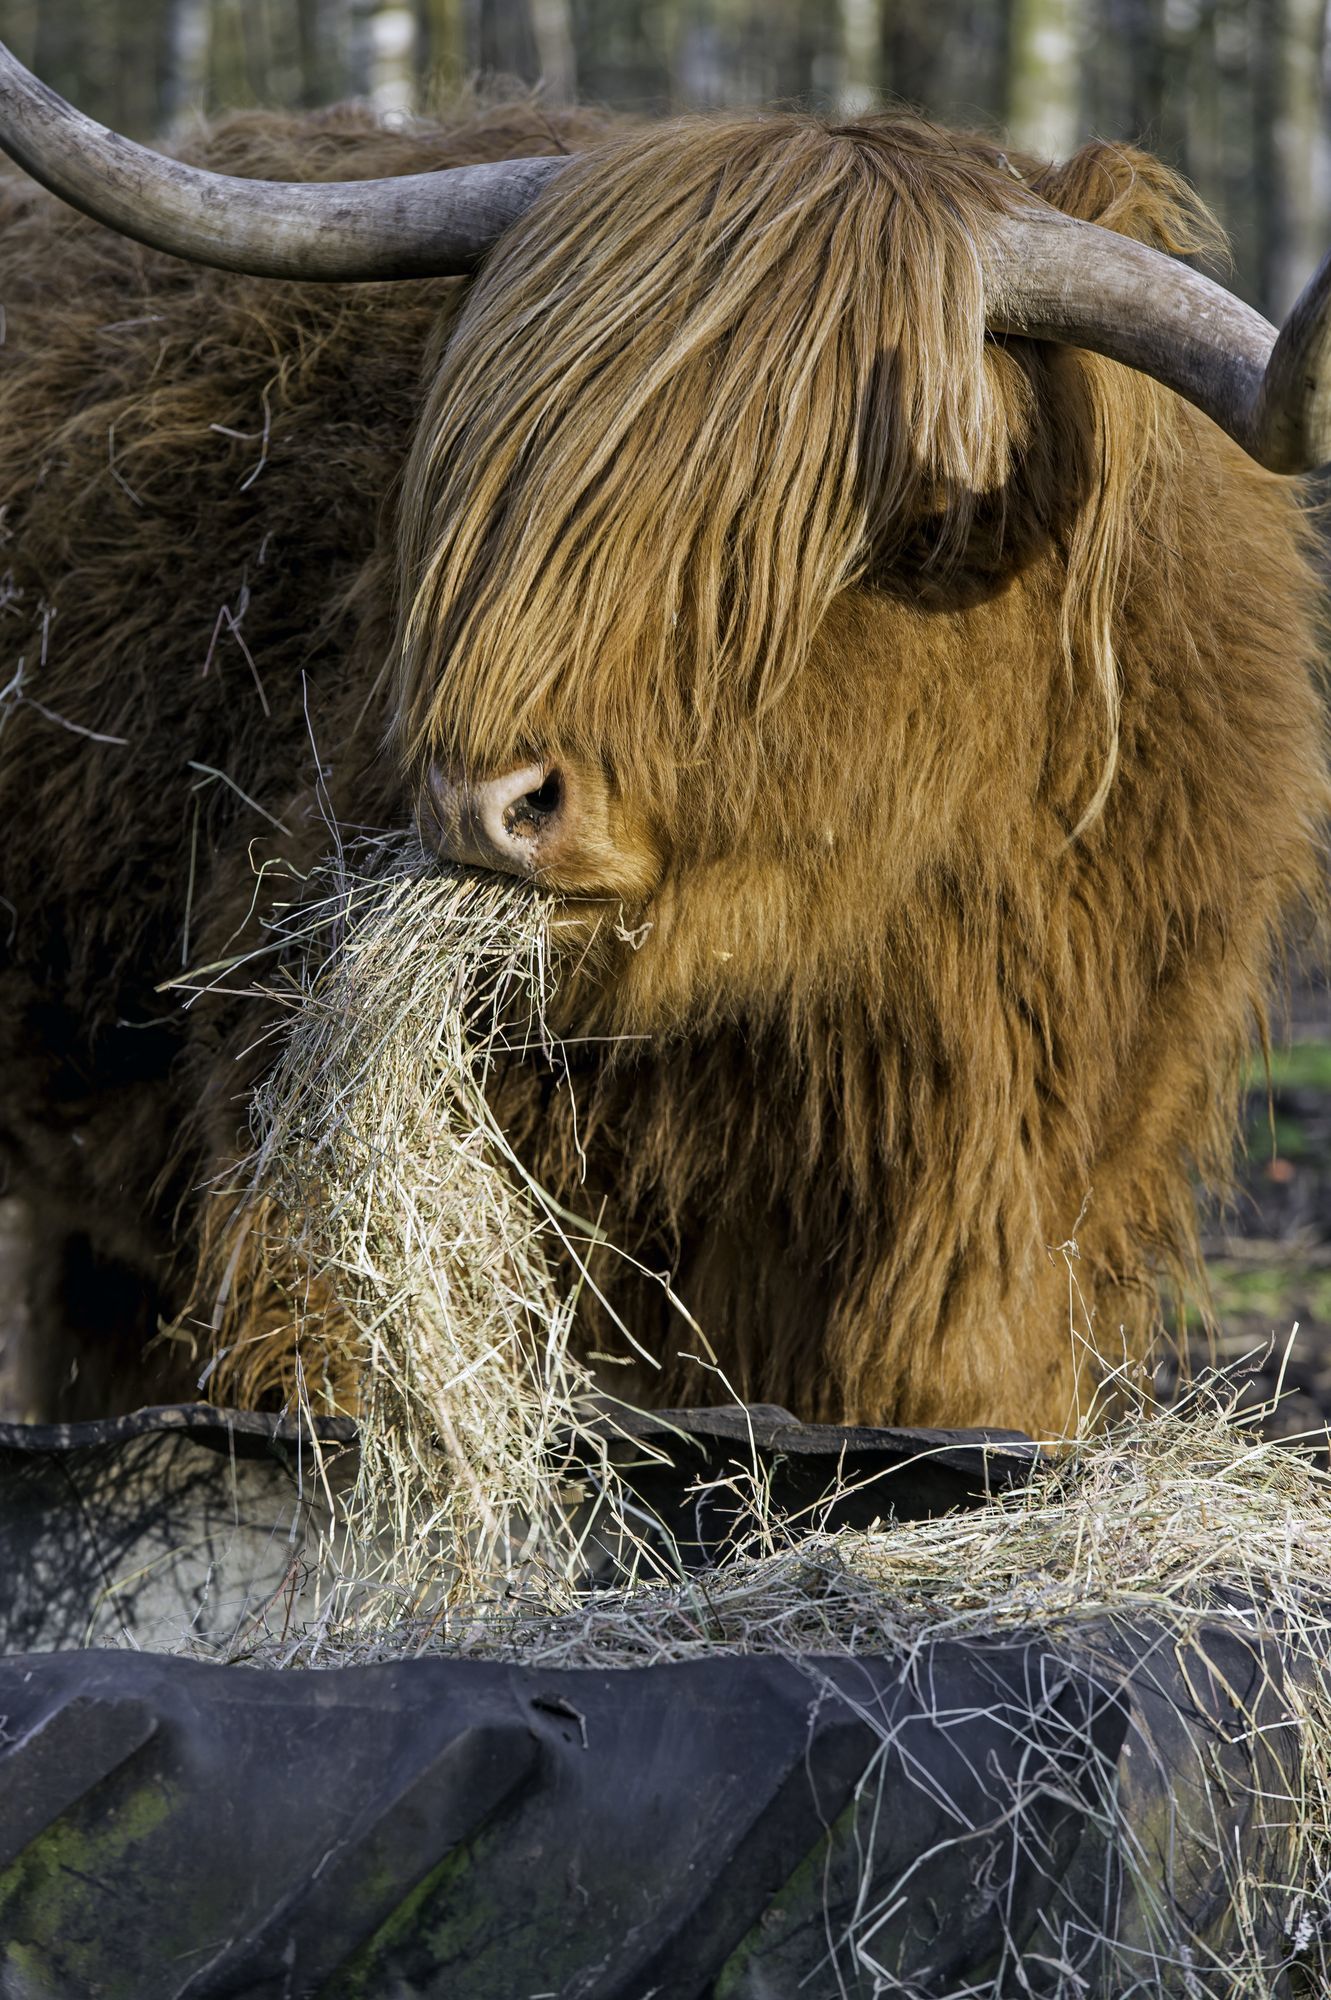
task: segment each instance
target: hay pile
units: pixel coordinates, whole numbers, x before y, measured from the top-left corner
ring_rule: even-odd
[[[1331,1475],[1309,1454],[1260,1437],[1252,1412],[1236,1419],[1223,1381],[1212,1381],[1171,1411],[1135,1412],[1101,1433],[1076,1439],[1031,1478],[979,1508],[871,1529],[793,1534],[778,1518],[762,1519],[749,1550],[715,1568],[675,1581],[593,1591],[568,1612],[553,1611],[546,1595],[511,1590],[501,1602],[455,1603],[445,1616],[372,1633],[324,1628],[290,1643],[281,1664],[339,1665],[441,1650],[458,1657],[613,1670],[728,1655],[893,1653],[938,1638],[980,1641],[1015,1632],[1064,1636],[1104,1617],[1156,1617],[1183,1632],[1201,1618],[1240,1617],[1248,1631],[1267,1630],[1295,1652],[1331,1660]],[[757,1479],[744,1497],[756,1513],[763,1507]],[[1328,1733],[1326,1779],[1331,1804],[1331,1738]]]
[[[1153,1738],[1150,1706],[1129,1726],[1138,1796],[1119,1790],[1129,1764],[1104,1769],[1086,1811],[1123,1929],[1103,1911],[1082,1924],[1078,1965],[1098,1968],[1088,1985],[1073,1969],[1061,1985],[1041,1957],[1034,1988],[1012,1966],[1002,1991],[1268,2000],[1283,1992],[1322,1996],[1331,1989],[1331,1480],[1310,1455],[1262,1439],[1212,1384],[1175,1412],[1133,1415],[1098,1437],[1081,1438],[1022,1487],[977,1510],[870,1530],[790,1536],[776,1519],[761,1524],[766,1550],[666,1585],[597,1591],[560,1614],[539,1591],[375,1633],[332,1626],[245,1653],[252,1664],[331,1667],[430,1654],[548,1668],[619,1670],[737,1655],[799,1659],[818,1702],[829,1698],[828,1660],[882,1657],[916,1689],[931,1689],[938,1642],[974,1647],[977,1660],[1002,1640],[1047,1645],[1056,1673],[1079,1662],[1106,1687],[1188,1690],[1227,1633],[1256,1677],[1222,1702],[1219,1748],[1213,1724],[1163,1746]],[[894,1785],[936,1783],[927,1769],[886,1779],[896,1745],[885,1732],[880,1773],[866,1770],[852,1852],[829,1849],[828,1872],[859,1870],[854,1920],[837,1947],[858,1980],[873,1969],[876,1926],[921,1889],[881,1868],[867,1830],[903,1809]],[[1031,1795],[1010,1800],[1011,1866],[1041,1846],[1040,1811],[1048,1780],[1032,1776]],[[1048,1680],[1042,1668],[1030,1693],[1031,1772],[1048,1769]],[[1206,1872],[1212,1878],[1205,1933],[1189,1928]],[[1143,1764],[1166,1815],[1142,1818]],[[955,1841],[984,1853],[983,1828],[959,1825]],[[945,1733],[967,1725],[940,1695],[938,1721]],[[1008,1705],[1000,1726],[1020,1732],[1023,1720]],[[915,1992],[890,1980],[872,1990]]]
[[[506,1586],[534,1564],[555,1580],[581,1572],[580,1485],[565,1482],[593,1380],[569,1349],[575,1302],[596,1228],[568,1216],[522,1167],[497,1123],[486,1092],[498,1064],[513,1058],[559,1066],[544,1014],[551,975],[551,902],[525,884],[433,864],[414,843],[363,843],[326,864],[284,921],[272,946],[291,1011],[276,1061],[253,1106],[255,1147],[214,1256],[223,1268],[213,1318],[223,1349],[209,1376],[213,1395],[248,1406],[279,1384],[290,1405],[355,1416],[361,1429],[360,1471],[339,1560],[358,1604],[387,1608],[366,1586],[376,1581],[398,1601]]]

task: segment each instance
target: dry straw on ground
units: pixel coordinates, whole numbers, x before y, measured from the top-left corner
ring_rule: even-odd
[[[1106,1903],[1133,1908],[1129,1932],[1095,1934],[1098,1972],[1088,1985],[1079,1972],[1029,1989],[1013,1969],[1002,1993],[1272,2000],[1276,1994],[1322,1995],[1331,1990],[1331,1481],[1313,1457],[1261,1439],[1249,1419],[1239,1423],[1213,1383],[1176,1411],[1136,1415],[1048,1460],[1028,1484],[978,1509],[866,1531],[804,1532],[761,1518],[752,1551],[718,1568],[666,1584],[596,1591],[560,1615],[539,1590],[374,1632],[331,1625],[245,1653],[255,1664],[340,1666],[429,1654],[549,1668],[628,1669],[730,1656],[778,1655],[800,1660],[820,1701],[828,1659],[883,1656],[917,1689],[934,1689],[933,1647],[959,1641],[981,1663],[996,1641],[1030,1642],[1056,1663],[1077,1663],[1109,1690],[1125,1684],[1125,1659],[1146,1660],[1143,1682],[1177,1690],[1213,1656],[1216,1632],[1236,1640],[1253,1677],[1222,1709],[1229,1773],[1212,1764],[1216,1738],[1195,1722],[1171,1743],[1167,1767],[1147,1722],[1133,1724],[1132,1755],[1157,1767],[1166,1820],[1144,1824],[1120,1791],[1121,1769],[1105,1766],[1086,1809],[1105,1854]],[[1030,1691],[1031,1795],[1015,1794],[1000,1817],[1011,1833],[1012,1865],[1043,1842],[1039,1805],[1050,1763],[1045,1669]],[[859,1981],[872,1972],[879,1922],[918,1888],[876,1870],[869,1841],[855,1919],[837,1946]],[[899,1795],[878,1796],[894,1747],[890,1731],[860,1790],[860,1831],[904,1807]],[[1174,1898],[1174,1869],[1187,1890],[1212,1871],[1210,1929],[1192,1932],[1187,1897]],[[731,1477],[761,1515],[758,1467]],[[966,1724],[940,1695],[939,1725],[946,1733]],[[956,1838],[986,1852],[975,1825],[958,1824]],[[1002,1728],[1023,1729],[1008,1689]],[[890,1981],[852,1991],[913,1992]]]

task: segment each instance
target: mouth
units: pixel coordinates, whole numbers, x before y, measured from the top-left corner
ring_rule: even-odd
[[[433,853],[448,867],[489,882],[509,881],[517,894],[520,881],[546,906],[546,935],[551,946],[559,949],[561,978],[572,972],[609,975],[614,961],[626,947],[636,953],[651,934],[650,899],[639,896],[630,901],[611,889],[562,887],[545,878],[539,864],[521,870],[500,866],[480,852],[468,850],[465,840],[451,840],[446,844],[433,839],[426,841],[427,853]]]

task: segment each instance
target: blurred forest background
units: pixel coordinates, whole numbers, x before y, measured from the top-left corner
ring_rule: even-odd
[[[1237,287],[1271,316],[1279,318],[1331,239],[1328,0],[0,0],[0,36],[51,85],[100,120],[139,138],[168,132],[198,112],[240,105],[316,106],[350,96],[370,98],[387,117],[407,117],[453,87],[500,75],[540,88],[551,102],[576,97],[635,111],[791,102],[853,114],[888,99],[905,100],[943,121],[1005,130],[1016,144],[1056,157],[1089,135],[1141,141],[1184,170],[1216,209],[1235,243]]]

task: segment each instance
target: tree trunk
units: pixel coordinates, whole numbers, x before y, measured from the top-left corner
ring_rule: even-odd
[[[1323,99],[1323,53],[1326,23],[1325,0],[1286,0],[1283,38],[1279,53],[1279,96],[1274,135],[1275,183],[1283,219],[1270,263],[1267,296],[1269,312],[1281,321],[1327,248],[1328,200],[1328,148]]]
[[[842,13],[844,56],[844,73],[838,108],[842,116],[856,117],[871,109],[875,104],[881,81],[881,52],[877,0],[843,0]]]
[[[1277,145],[1277,124],[1281,114],[1286,7],[1285,0],[1251,0],[1249,15],[1253,40],[1249,69],[1251,92],[1252,191],[1255,214],[1255,279],[1257,304],[1268,314],[1273,311],[1276,288],[1287,263],[1286,218],[1282,180],[1283,163]]]
[[[682,85],[690,66],[698,76],[697,49],[688,50],[693,23],[680,23],[677,4],[660,5],[660,0],[571,0],[570,17],[579,90],[586,99],[637,111],[666,110],[675,102],[702,104],[737,101],[734,97],[700,96]],[[730,60],[737,40],[743,40],[743,14],[737,0],[733,14],[719,21],[709,5],[697,4],[693,18],[709,48],[709,64],[730,77]]]
[[[172,0],[166,15],[162,63],[161,122],[169,130],[204,108],[206,102],[210,30],[210,9],[208,0]]]
[[[416,26],[416,96],[418,106],[424,108],[457,88],[467,74],[466,38],[463,0],[415,0]]]
[[[299,73],[296,97],[302,108],[315,108],[334,101],[345,94],[347,87],[339,40],[339,20],[335,0],[295,0],[294,15],[296,61]]]
[[[895,97],[937,116],[942,98],[941,58],[943,46],[955,24],[954,11],[948,0],[887,0],[881,15],[880,53],[883,84]]]
[[[466,0],[465,14],[467,70],[480,77],[506,76],[534,85],[540,77],[541,60],[529,0]]]
[[[539,64],[539,75],[544,99],[553,104],[570,104],[577,96],[577,76],[571,14],[569,0],[531,0],[531,17]]]
[[[1081,135],[1082,117],[1080,83],[1081,12],[1076,0],[1013,0],[1009,94],[1009,122],[1014,143],[1045,159],[1062,159],[1074,149]]]
[[[89,80],[86,8],[76,0],[39,0],[33,50],[34,68],[41,79],[60,94],[76,102],[85,95]],[[80,107],[98,116],[92,105],[84,103]]]

